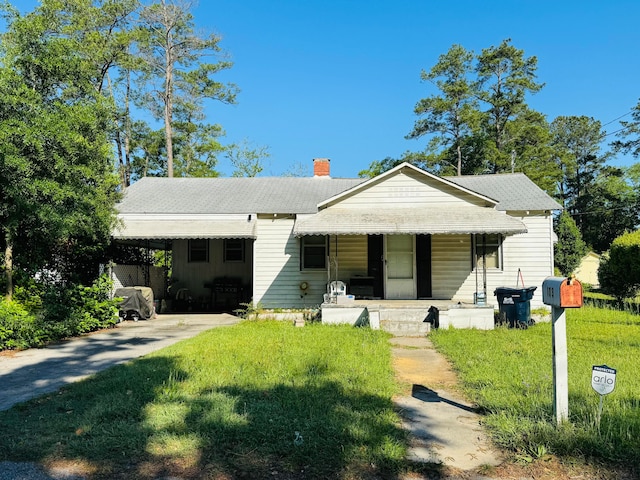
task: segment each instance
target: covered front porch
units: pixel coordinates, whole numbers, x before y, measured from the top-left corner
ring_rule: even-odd
[[[494,329],[494,308],[493,287],[504,282],[503,244],[508,237],[526,232],[526,227],[521,221],[492,209],[465,206],[455,209],[438,207],[377,210],[373,212],[326,209],[311,217],[298,219],[294,231],[301,239],[303,250],[308,238],[325,235],[327,239],[327,275],[329,285],[345,286],[347,291],[335,292],[330,288],[321,306],[322,323],[367,324],[397,335],[423,335],[433,328],[443,327]]]
[[[362,209],[352,210],[327,208],[312,216],[298,216],[293,233],[300,238],[302,253],[302,270],[318,266],[306,260],[324,259],[318,254],[325,241],[327,283],[340,282],[347,286],[347,294],[358,300],[444,300],[453,305],[484,303],[493,284],[504,283],[503,243],[507,238],[527,231],[526,226],[519,220],[490,208],[466,206],[454,209],[438,207],[379,209],[373,212]]]

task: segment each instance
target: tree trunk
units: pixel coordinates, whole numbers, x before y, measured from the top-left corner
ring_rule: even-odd
[[[120,135],[120,120],[117,111],[114,114],[114,122],[116,126],[115,131],[115,136],[114,140],[118,159],[118,171],[120,175],[120,182],[123,190],[127,187],[126,174],[126,167],[124,161],[123,155],[123,151],[122,143]],[[113,91],[113,87],[110,76],[107,73],[106,77],[110,95],[115,105],[116,102],[115,97]]]
[[[114,122],[116,126],[114,139],[116,147],[120,177],[120,181],[123,191],[129,186],[129,179],[130,177],[128,157],[126,159],[123,155],[123,149],[125,148],[121,136],[121,130],[123,126],[120,121],[120,118],[117,112],[114,115]],[[116,101],[110,76],[107,74],[106,78],[108,82],[109,92],[115,105]]]
[[[130,108],[129,104],[130,94],[130,72],[128,69],[127,73],[125,101],[125,116],[123,128],[124,132],[124,158],[126,169],[126,187],[130,186],[131,178],[131,170],[130,147],[131,124],[130,119]]]
[[[457,176],[461,176],[462,162],[462,160],[461,147],[459,143],[458,144],[456,149],[457,153]]]
[[[173,177],[173,155],[172,132],[172,86],[173,64],[171,56],[170,47],[167,47],[166,55],[165,74],[165,97],[164,95],[165,106],[164,110],[165,122],[166,151],[167,159],[167,175],[169,178]],[[170,39],[167,45],[171,45]]]
[[[13,278],[13,245],[11,236],[9,232],[5,232],[5,240],[6,242],[4,263],[6,284],[6,288],[5,299],[9,301],[12,299],[14,291]]]
[[[128,186],[127,171],[123,156],[123,148],[119,129],[116,129],[115,134],[115,141],[118,159],[120,176],[120,181],[123,191]],[[116,116],[116,121],[118,120]]]

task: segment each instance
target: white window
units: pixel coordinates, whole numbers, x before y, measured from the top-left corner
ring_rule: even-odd
[[[483,265],[488,269],[502,269],[502,236],[498,234],[474,234],[472,237],[473,250],[472,255],[473,268],[483,269]]]
[[[209,261],[209,243],[208,239],[190,239],[188,243],[189,252],[188,253],[188,261],[191,263],[205,263]]]
[[[315,236],[306,236],[301,238],[301,269],[326,269],[326,260],[327,244],[325,236],[313,235]]]

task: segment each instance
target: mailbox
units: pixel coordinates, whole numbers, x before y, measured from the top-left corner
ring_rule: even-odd
[[[549,277],[544,280],[542,285],[543,301],[544,304],[563,308],[578,308],[583,306],[583,295],[581,283],[576,279],[561,277]]]

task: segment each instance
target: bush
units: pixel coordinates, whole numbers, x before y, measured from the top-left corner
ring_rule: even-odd
[[[612,295],[619,299],[634,297],[640,288],[640,231],[624,234],[614,240],[607,255],[604,256],[598,272],[599,280],[603,291]]]
[[[49,287],[43,300],[44,316],[55,338],[64,338],[81,334],[116,325],[118,318],[118,302],[109,298],[112,283],[108,276],[103,275],[96,280],[91,287],[80,285],[72,286],[66,289]]]
[[[29,313],[36,314],[42,310],[42,298],[44,290],[44,285],[30,278],[24,285],[17,285],[14,292],[13,299],[16,302],[22,305]]]
[[[35,316],[28,311],[24,306],[17,302],[13,301],[8,301],[3,299],[0,303],[0,350],[11,349],[21,349],[41,345],[46,336],[40,326]]]
[[[118,302],[110,298],[111,282],[107,276],[101,276],[90,286],[77,285],[65,288],[60,285],[46,285],[31,283],[25,287],[16,288],[15,301],[0,301],[0,350],[9,349],[22,349],[42,345],[52,341],[75,336],[115,325],[118,319]]]

